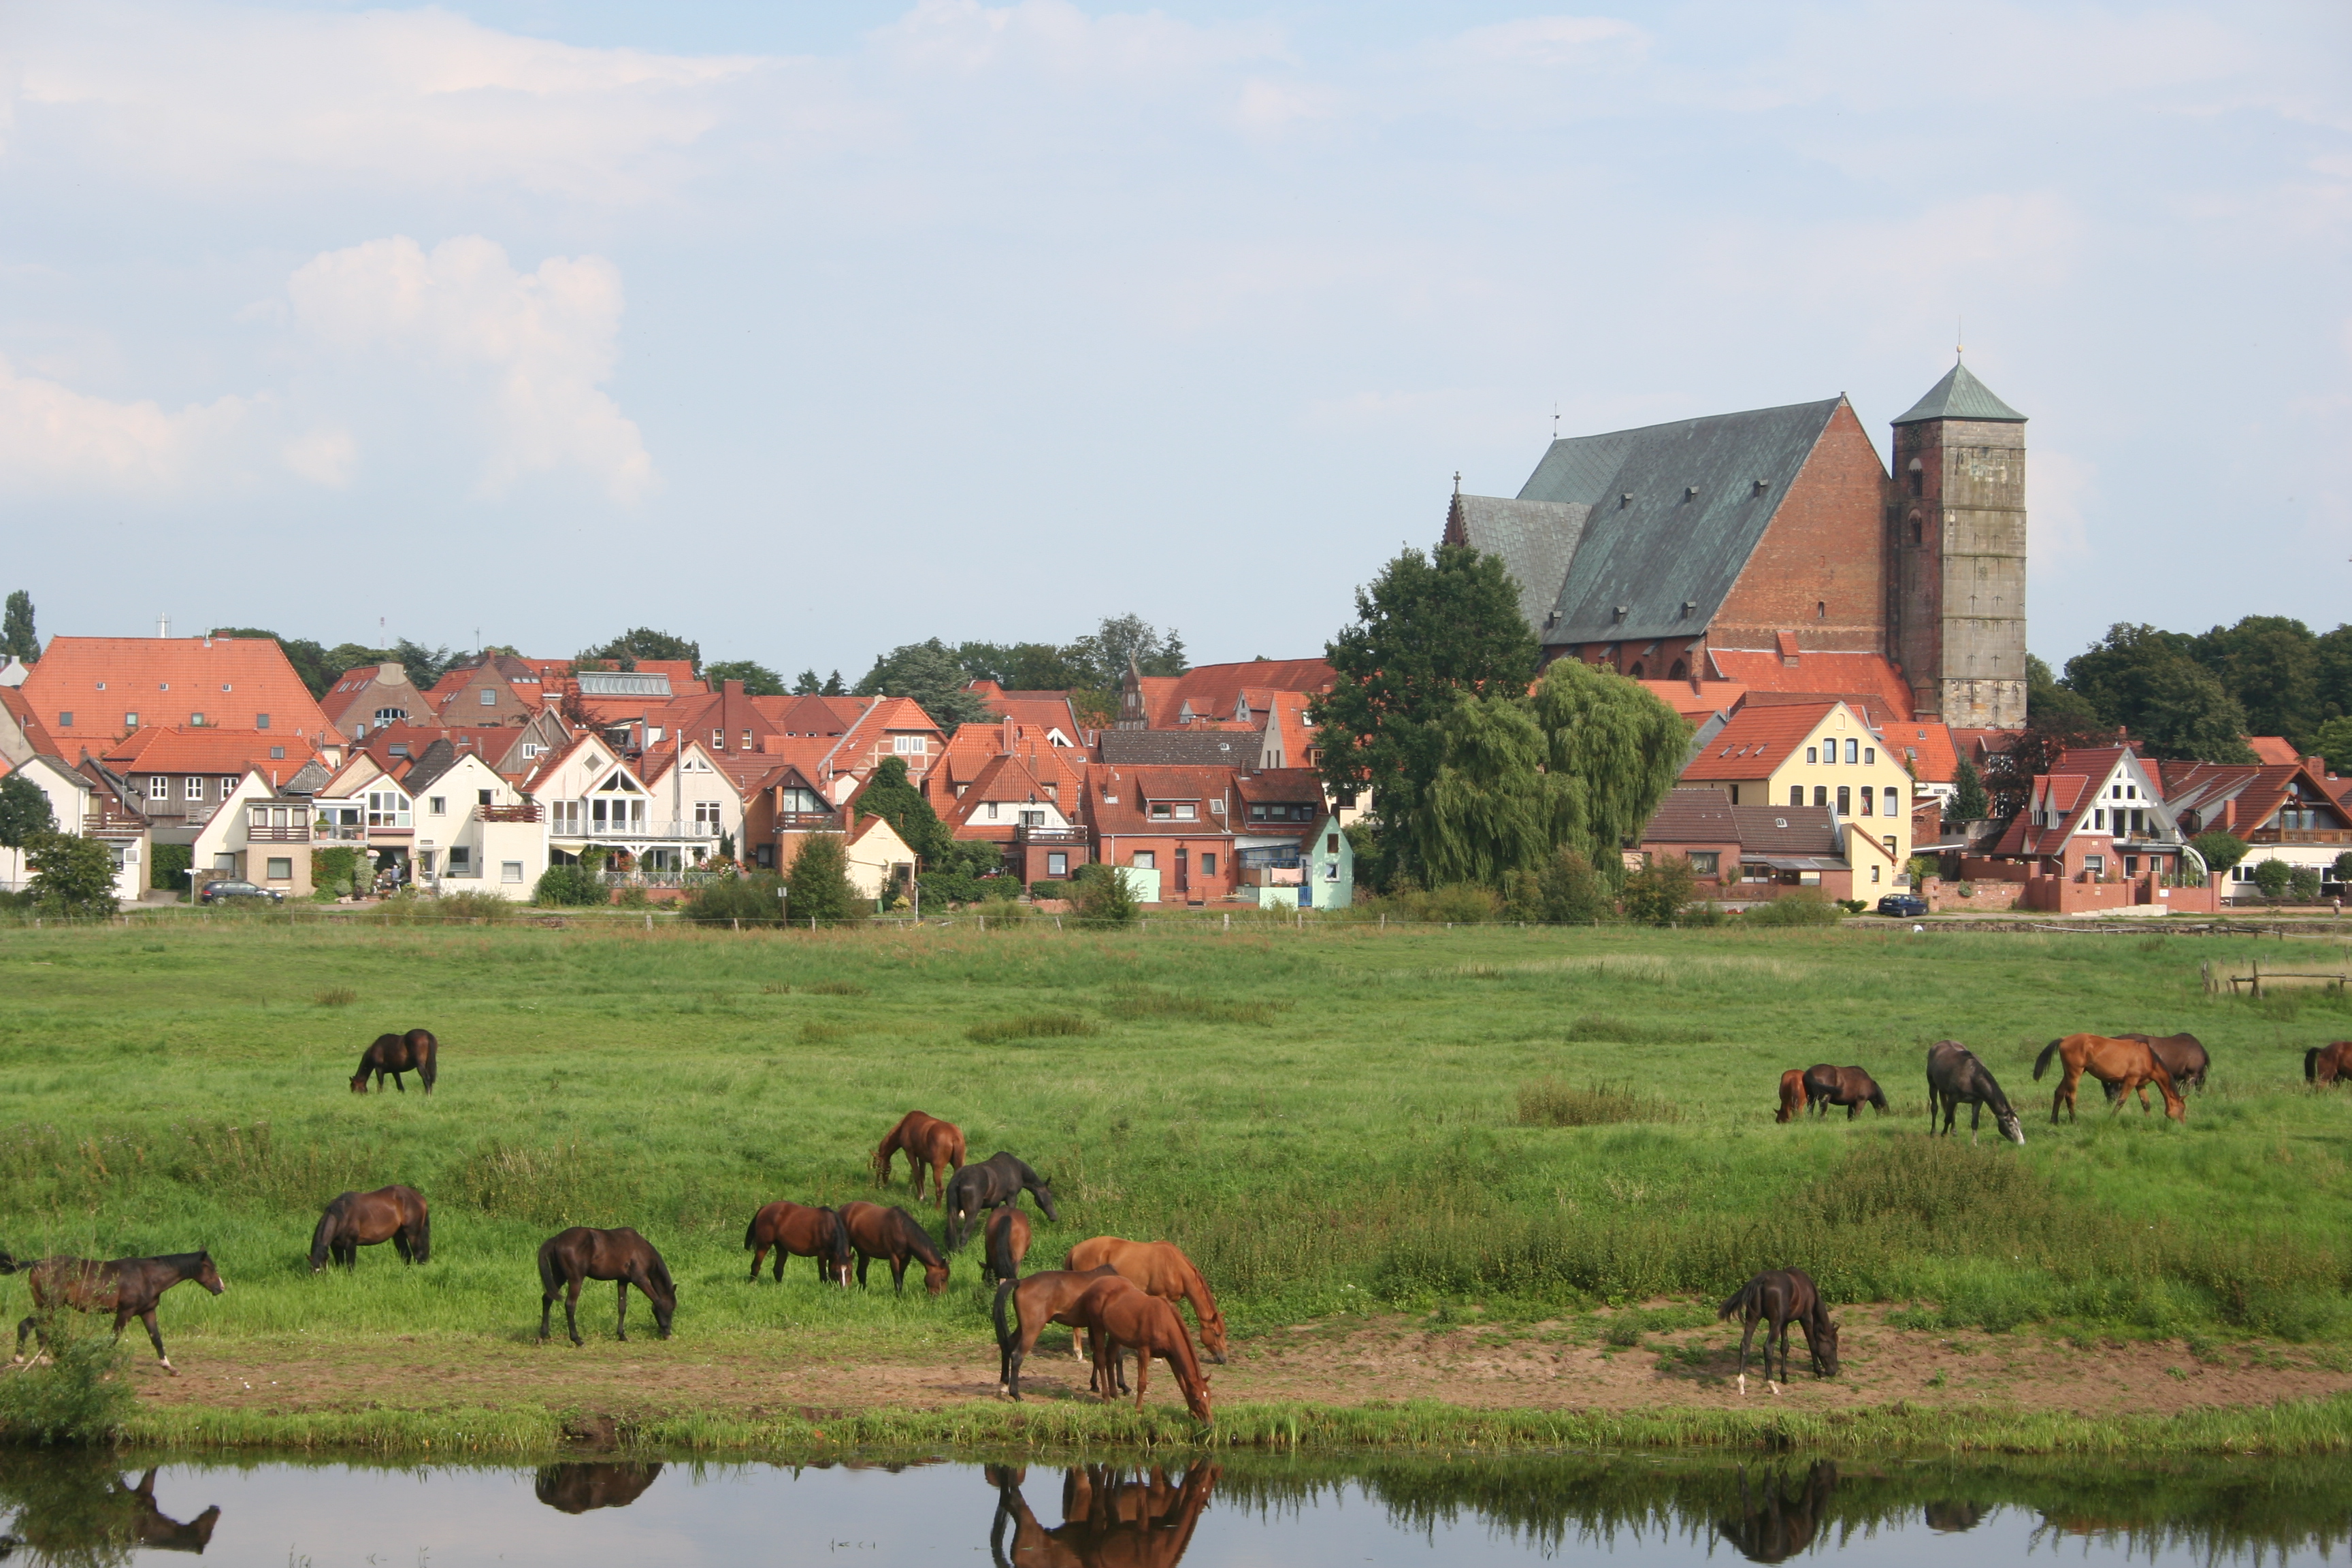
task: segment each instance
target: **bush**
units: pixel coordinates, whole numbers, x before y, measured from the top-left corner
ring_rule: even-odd
[[[597,905],[608,902],[608,895],[599,877],[583,864],[549,866],[534,888],[533,902],[544,907],[574,907]]]
[[[837,924],[855,919],[859,911],[860,897],[847,878],[845,841],[838,833],[817,833],[803,840],[786,874],[789,918],[793,925]]]
[[[185,873],[193,865],[193,845],[158,843],[152,846],[150,868],[150,886],[154,889],[173,891],[185,895],[190,893],[192,885]]]
[[[1727,923],[1727,915],[1721,906],[1712,900],[1705,900],[1685,907],[1679,918],[1680,924],[1687,928],[1708,929],[1718,928]]]
[[[2333,879],[2339,883],[2352,883],[2352,849],[2339,854],[2333,864],[2332,870]]]
[[[1040,899],[1065,900],[1071,896],[1073,885],[1069,879],[1040,879],[1031,883],[1028,889],[1032,898]]]
[[[1907,870],[1911,879],[1911,885],[1915,890],[1921,889],[1926,879],[1940,875],[1940,861],[1936,856],[1916,855],[1908,860]]]
[[[1833,925],[1841,919],[1841,909],[1816,888],[1801,888],[1770,901],[1750,909],[1742,918],[1742,926],[1787,926]]]
[[[135,1409],[136,1397],[124,1369],[125,1352],[109,1334],[75,1312],[49,1313],[46,1327],[53,1360],[47,1366],[30,1366],[0,1377],[0,1440],[10,1444],[95,1445],[110,1441]]]
[[[114,889],[114,866],[110,848],[103,840],[60,833],[40,833],[29,837],[25,846],[26,859],[35,870],[28,890],[33,894],[37,909],[45,915],[78,917],[113,916],[120,905]]]
[[[512,902],[493,893],[467,889],[420,900],[425,907],[419,913],[444,921],[463,920],[490,922],[504,922],[513,918],[516,907]]]
[[[2287,863],[2273,858],[2263,860],[2253,868],[2251,878],[2264,897],[2274,900],[2286,894],[2293,877],[2293,869]]]
[[[1630,1121],[1664,1122],[1680,1121],[1682,1113],[1675,1103],[1664,1097],[1598,1083],[1580,1090],[1553,1077],[1521,1084],[1517,1091],[1516,1121],[1522,1125],[1559,1127],[1592,1125]]]
[[[2252,848],[2248,843],[2225,831],[2215,830],[2198,834],[2189,840],[2212,874],[2219,875],[2237,865]]]
[[[350,845],[311,850],[311,874],[314,889],[333,894],[348,896],[356,889],[362,875],[359,849]],[[156,852],[159,859],[164,847],[158,846]]]
[[[700,924],[772,927],[783,923],[788,917],[786,899],[779,896],[784,887],[781,879],[769,874],[745,878],[723,878],[705,885],[682,903],[679,911],[684,919]]]
[[[1622,901],[1629,918],[1661,926],[1673,924],[1683,910],[1692,901],[1697,879],[1690,861],[1685,857],[1660,855],[1625,881]]]
[[[1081,868],[1071,882],[1076,911],[1084,925],[1100,928],[1123,927],[1132,922],[1140,912],[1140,906],[1126,879],[1117,868],[1097,863]]]
[[[1501,900],[1489,889],[1469,883],[1454,883],[1437,889],[1425,895],[1421,919],[1433,923],[1469,924],[1483,923],[1496,919],[1501,909]]]
[[[1836,904],[1844,913],[1852,915],[1860,915],[1867,912],[1870,907],[1865,900],[1837,900]]]
[[[2289,896],[2296,901],[2307,903],[2315,901],[2319,897],[2322,885],[2322,877],[2317,868],[2307,867],[2295,867],[2291,875],[2288,887]]]

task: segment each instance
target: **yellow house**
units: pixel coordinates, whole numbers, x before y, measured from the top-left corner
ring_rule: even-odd
[[[1873,885],[1885,891],[1906,867],[1911,853],[1910,808],[1914,783],[1898,754],[1856,711],[1842,701],[1743,707],[1699,747],[1681,775],[1681,783],[1725,788],[1732,805],[1828,806],[1835,812],[1854,872],[1855,897],[1864,896]]]

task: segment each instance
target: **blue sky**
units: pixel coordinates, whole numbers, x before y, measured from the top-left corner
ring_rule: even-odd
[[[2332,626],[2352,614],[2352,9],[2339,4],[2155,6],[1694,4],[1565,13],[1496,5],[824,5],[462,4],[426,8],[90,3],[0,9],[0,584],[32,591],[47,634],[259,624],[326,640],[499,641],[553,655],[641,623],[698,637],[707,656],[860,671],[878,649],[919,637],[1064,639],[1124,610],[1181,628],[1197,659],[1310,653],[1349,616],[1351,591],[1402,543],[1433,540],[1451,486],[1514,494],[1553,428],[1577,433],[1848,393],[1874,436],[1946,370],[1962,321],[1972,369],[2031,418],[2032,646],[2058,663],[2117,619],[2194,628],[2266,612]]]

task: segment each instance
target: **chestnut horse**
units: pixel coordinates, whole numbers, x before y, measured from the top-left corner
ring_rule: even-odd
[[[850,1246],[857,1254],[856,1277],[860,1288],[866,1286],[868,1263],[877,1257],[886,1259],[891,1267],[894,1289],[902,1294],[904,1276],[910,1258],[923,1263],[925,1285],[929,1294],[938,1295],[947,1288],[950,1268],[926,1231],[906,1210],[856,1200],[843,1205],[838,1214]]]
[[[344,1192],[328,1205],[314,1233],[310,1257],[311,1272],[320,1272],[331,1261],[355,1268],[358,1247],[393,1241],[404,1262],[414,1264],[430,1261],[430,1227],[428,1205],[423,1196],[408,1186],[394,1184],[368,1193]]]
[[[349,1083],[353,1093],[364,1093],[372,1073],[378,1093],[384,1077],[390,1075],[397,1091],[405,1093],[402,1075],[412,1070],[419,1074],[424,1092],[431,1093],[436,1079],[437,1039],[430,1031],[416,1027],[404,1035],[386,1034],[379,1037],[363,1055],[357,1071]]]
[[[1196,1460],[1174,1481],[1159,1467],[1130,1476],[1125,1468],[1097,1464],[1066,1471],[1062,1489],[1062,1525],[1049,1529],[1033,1513],[1020,1489],[1024,1472],[1002,1467],[987,1467],[987,1479],[1000,1493],[990,1537],[991,1562],[1000,1565],[1120,1564],[1122,1568],[1173,1568],[1183,1558],[1222,1468],[1209,1460]]]
[[[818,1276],[846,1289],[851,1267],[851,1241],[840,1214],[831,1208],[808,1206],[780,1200],[761,1207],[747,1226],[743,1246],[754,1253],[748,1279],[755,1281],[770,1248],[775,1250],[774,1279],[781,1284],[788,1255],[814,1258]]]
[[[1213,1419],[1208,1379],[1201,1369],[1191,1339],[1172,1305],[1125,1279],[1114,1276],[1095,1280],[1063,1313],[1075,1327],[1086,1328],[1100,1385],[1108,1384],[1102,1372],[1106,1364],[1116,1367],[1121,1351],[1133,1349],[1138,1359],[1135,1386],[1137,1410],[1142,1409],[1153,1357],[1167,1361],[1191,1413],[1206,1426]],[[1110,1388],[1103,1387],[1104,1398],[1113,1397]]]
[[[1032,1228],[1024,1211],[1010,1205],[992,1212],[984,1229],[982,1279],[1018,1280],[1019,1268],[1031,1243]]]
[[[2163,1096],[2168,1118],[2185,1123],[2186,1108],[2168,1071],[2145,1040],[2105,1037],[2089,1034],[2076,1034],[2053,1040],[2038,1056],[2032,1076],[2038,1082],[2054,1058],[2063,1062],[2064,1075],[2053,1096],[2052,1120],[2054,1125],[2062,1107],[2074,1119],[2077,1084],[2084,1072],[2115,1088],[2116,1110],[2120,1110],[2125,1097],[2137,1092],[2145,1113],[2148,1109],[2144,1088],[2153,1081]]]
[[[1839,1369],[1838,1331],[1808,1273],[1796,1269],[1761,1271],[1719,1306],[1718,1321],[1727,1320],[1737,1311],[1744,1323],[1738,1374],[1739,1392],[1747,1392],[1745,1367],[1759,1321],[1765,1324],[1764,1371],[1767,1385],[1777,1396],[1781,1391],[1771,1376],[1773,1342],[1778,1336],[1782,1383],[1789,1380],[1788,1331],[1793,1321],[1807,1340],[1810,1362],[1816,1376],[1835,1376]]]
[[[1116,1277],[1115,1271],[1106,1265],[1086,1275],[1056,1270],[1036,1271],[1018,1280],[1005,1279],[998,1283],[992,1311],[1000,1350],[1000,1392],[1017,1401],[1022,1398],[1019,1388],[1019,1369],[1049,1322],[1077,1326],[1066,1314],[1066,1308],[1097,1279]],[[1014,1311],[1014,1326],[1008,1328],[1005,1316],[1009,1300]],[[1095,1374],[1099,1384],[1100,1367]]]
[[[660,1254],[633,1228],[598,1229],[574,1226],[548,1239],[538,1251],[538,1266],[543,1291],[541,1342],[549,1339],[551,1308],[560,1293],[564,1295],[570,1339],[576,1347],[583,1343],[576,1324],[576,1306],[583,1282],[590,1279],[618,1281],[616,1338],[625,1342],[625,1315],[629,1286],[634,1282],[652,1303],[660,1339],[669,1339],[676,1303],[676,1289]]]
[[[1825,1116],[1831,1108],[1842,1106],[1848,1110],[1849,1121],[1853,1120],[1863,1103],[1872,1104],[1883,1115],[1888,1108],[1883,1092],[1865,1070],[1857,1066],[1839,1068],[1823,1063],[1806,1069],[1801,1079],[1807,1100],[1814,1114]]]
[[[177,1375],[161,1340],[155,1312],[161,1294],[183,1280],[194,1280],[216,1298],[226,1289],[206,1250],[194,1253],[105,1261],[62,1256],[24,1264],[0,1254],[0,1273],[26,1272],[36,1311],[19,1322],[15,1362],[23,1364],[26,1337],[36,1334],[44,1348],[49,1341],[41,1319],[63,1305],[82,1311],[113,1311],[113,1335],[118,1341],[131,1317],[142,1319],[165,1372]]]
[[[1115,1237],[1097,1237],[1074,1246],[1064,1267],[1068,1271],[1082,1273],[1106,1264],[1152,1296],[1173,1303],[1181,1300],[1190,1303],[1197,1322],[1201,1345],[1213,1363],[1225,1365],[1227,1342],[1224,1321],[1204,1277],[1181,1248],[1169,1242],[1136,1242]]]
[[[1787,1124],[1807,1108],[1804,1069],[1792,1069],[1784,1070],[1780,1081],[1779,1108],[1775,1116],[1776,1123]]]
[[[2330,1086],[2341,1081],[2352,1080],[2352,1042],[2335,1042],[2326,1046],[2307,1049],[2304,1059],[2306,1082],[2315,1086]]]
[[[872,1159],[877,1186],[887,1186],[893,1156],[903,1152],[910,1168],[914,1196],[919,1202],[923,1196],[927,1165],[932,1176],[934,1191],[943,1202],[948,1175],[965,1163],[966,1145],[960,1128],[919,1110],[909,1110],[885,1138]]]
[[[2193,1034],[2183,1033],[2159,1037],[2139,1033],[2124,1033],[2115,1038],[2139,1040],[2148,1045],[2173,1079],[2177,1087],[2184,1090],[2194,1088],[2200,1091],[2204,1089],[2210,1063],[2209,1054]],[[2117,1097],[2117,1091],[2110,1085],[2106,1090],[2110,1100]]]

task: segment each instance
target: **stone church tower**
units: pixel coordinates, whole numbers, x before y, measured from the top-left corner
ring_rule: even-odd
[[[1915,712],[1958,728],[2020,728],[2025,723],[2027,521],[2025,505],[2024,416],[2008,406],[1959,363],[1914,407],[1893,422],[1892,498],[1886,510],[1889,541],[1888,647],[1913,689]]]

